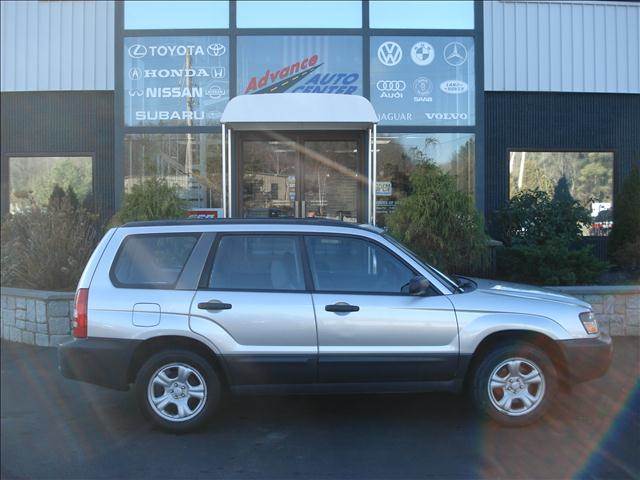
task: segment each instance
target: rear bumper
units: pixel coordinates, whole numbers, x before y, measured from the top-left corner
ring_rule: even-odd
[[[613,351],[611,337],[602,333],[596,337],[581,339],[564,340],[558,342],[565,356],[568,376],[571,383],[579,383],[601,377],[607,372],[611,363]]]
[[[63,376],[72,379],[120,390],[125,390],[129,389],[128,372],[129,366],[135,349],[140,342],[136,340],[101,338],[87,338],[85,339],[74,339],[60,344],[58,348],[58,359],[59,369]]]

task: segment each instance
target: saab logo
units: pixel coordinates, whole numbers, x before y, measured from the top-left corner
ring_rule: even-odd
[[[128,53],[131,58],[139,59],[147,55],[147,48],[143,45],[139,44],[135,44],[131,46],[130,46],[128,50]]]
[[[219,43],[214,43],[216,44],[212,44],[207,47],[207,51],[210,56],[223,56],[226,51],[226,47],[223,45]]]
[[[402,80],[380,80],[376,83],[376,87],[380,94],[380,98],[403,98],[403,92],[406,88],[406,83]]]
[[[459,80],[448,80],[440,83],[440,88],[444,93],[451,94],[460,94],[466,92],[468,89],[468,85],[466,82]]]
[[[391,41],[386,41],[380,45],[377,51],[377,55],[378,59],[383,65],[388,66],[394,66],[398,64],[401,60],[403,55],[403,51],[398,43]]]
[[[136,96],[140,97],[144,96],[144,91],[142,90],[129,90],[129,95],[130,97],[134,97]]]
[[[195,69],[144,69],[144,78],[178,78],[207,77],[214,76],[212,70],[211,74],[207,69],[201,68]],[[224,74],[224,68],[222,67]]]
[[[411,57],[414,63],[420,66],[425,66],[430,64],[434,59],[435,55],[435,51],[433,47],[429,42],[421,41],[414,44],[411,50]]]
[[[468,115],[465,113],[425,113],[425,116],[430,120],[464,120],[468,119]]]
[[[433,83],[429,78],[425,77],[419,77],[414,80],[413,85],[413,89],[416,96],[412,97],[414,102],[432,102],[433,98],[429,95],[433,92]]]
[[[140,121],[174,120],[205,120],[205,113],[201,111],[135,111],[135,120]]]
[[[138,80],[142,75],[142,71],[138,68],[131,68],[129,71],[129,78],[132,80]]]
[[[464,64],[467,58],[467,49],[462,43],[454,41],[446,45],[443,51],[444,59],[448,64],[456,67]]]
[[[379,115],[379,120],[392,121],[413,121],[412,113],[394,112],[384,112]]]
[[[211,85],[207,90],[206,94],[212,99],[216,100],[222,98],[226,93],[226,92],[221,86],[217,85]]]

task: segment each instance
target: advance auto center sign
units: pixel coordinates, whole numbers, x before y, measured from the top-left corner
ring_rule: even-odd
[[[229,52],[227,37],[215,36],[192,36],[187,37],[136,37],[126,38],[124,44],[124,105],[125,125],[130,126],[198,126],[218,124],[222,112],[229,98]]]
[[[362,46],[360,37],[344,36],[263,36],[257,37],[252,36],[238,38],[238,94],[275,93],[329,93],[362,95],[362,60],[361,56]]]

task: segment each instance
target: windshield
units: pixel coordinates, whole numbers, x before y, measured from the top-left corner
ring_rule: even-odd
[[[413,252],[407,247],[391,236],[387,233],[383,233],[382,236],[410,257],[428,271],[447,287],[454,292],[459,289],[459,284],[455,281],[432,266],[423,261]]]

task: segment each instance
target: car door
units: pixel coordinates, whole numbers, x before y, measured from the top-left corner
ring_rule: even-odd
[[[317,334],[311,295],[307,288],[302,260],[302,239],[294,235],[234,233],[217,235],[211,256],[191,306],[190,324],[193,331],[205,336],[220,350],[232,383],[236,385],[312,383],[316,381],[317,369]]]
[[[372,382],[445,380],[454,377],[458,362],[457,322],[451,302],[431,286],[428,296],[413,296],[408,293],[408,282],[418,273],[388,248],[367,238],[342,235],[309,235],[304,238],[314,290],[313,295],[318,331],[319,357],[318,369],[320,382]]]

